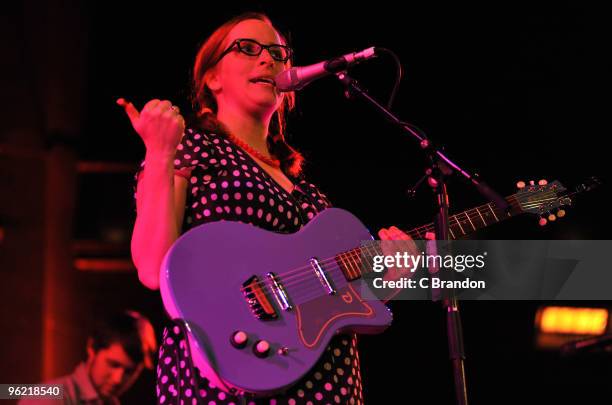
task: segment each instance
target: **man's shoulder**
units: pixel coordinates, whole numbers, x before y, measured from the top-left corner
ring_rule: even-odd
[[[51,404],[57,405],[62,404],[66,405],[79,404],[84,399],[89,399],[97,397],[93,388],[88,380],[84,381],[87,375],[84,363],[80,363],[76,368],[73,373],[59,377],[43,382],[44,385],[61,385],[63,388],[63,401],[59,402],[54,399],[22,399],[18,405]]]
[[[73,376],[74,373],[43,382],[42,385],[58,385],[62,386],[63,394],[63,401],[58,401],[57,399],[36,397],[38,398],[22,398],[18,403],[18,405],[43,405],[47,404],[52,405],[56,405],[61,404],[70,405],[78,403],[76,384]]]

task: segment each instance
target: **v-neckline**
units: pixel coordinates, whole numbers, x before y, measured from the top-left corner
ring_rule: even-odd
[[[296,191],[298,190],[297,183],[293,181],[283,172],[284,175],[288,178],[292,185],[291,191],[289,191],[283,187],[280,183],[273,178],[273,176],[266,171],[253,156],[252,156],[243,148],[239,145],[235,143],[225,135],[222,134],[224,139],[225,139],[237,148],[241,150],[243,154],[247,155],[254,165],[260,169],[266,176],[271,181],[288,195],[293,196]],[[299,182],[301,183],[301,179]]]

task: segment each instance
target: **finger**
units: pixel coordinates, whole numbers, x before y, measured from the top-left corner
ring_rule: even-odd
[[[378,235],[381,240],[388,240],[389,238],[389,234],[386,228],[382,228],[378,231]]]
[[[161,114],[169,111],[172,112],[171,106],[172,108],[172,104],[171,102],[167,100],[163,100],[158,103],[156,107],[156,110]]]
[[[177,128],[181,128],[183,131],[185,127],[185,123],[183,118],[181,115],[177,115],[173,113],[171,116],[171,118],[174,124]]]
[[[133,124],[137,121],[140,115],[140,114],[133,104],[129,102],[123,98],[119,98],[117,101],[117,104],[124,108],[124,109],[130,120]]]
[[[389,229],[391,233],[395,239],[404,240],[411,240],[410,236],[405,233],[398,228],[394,226],[393,226],[389,228]]]
[[[161,101],[158,99],[153,99],[146,103],[141,112],[141,114],[148,113],[150,112],[157,107],[157,106]]]

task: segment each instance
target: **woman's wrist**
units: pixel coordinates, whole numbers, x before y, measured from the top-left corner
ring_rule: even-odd
[[[175,151],[153,151],[147,150],[145,156],[145,164],[151,163],[152,164],[160,164],[164,165],[168,164],[173,163],[175,156]]]

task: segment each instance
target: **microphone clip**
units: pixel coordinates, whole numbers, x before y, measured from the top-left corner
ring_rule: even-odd
[[[340,72],[336,73],[336,76],[345,87],[344,94],[345,98],[349,100],[353,100],[358,93],[363,93],[367,94],[367,91],[361,88],[360,84],[355,79],[348,75],[347,71],[345,70]]]

